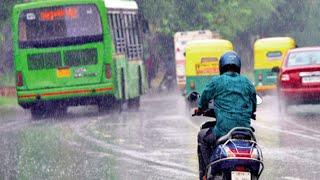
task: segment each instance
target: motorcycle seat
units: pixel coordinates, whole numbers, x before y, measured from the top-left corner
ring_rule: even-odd
[[[256,139],[254,135],[252,130],[248,128],[234,128],[227,134],[223,136],[218,139],[217,138],[216,145],[217,145],[225,143],[227,140],[232,139],[247,140],[251,140],[256,141]]]

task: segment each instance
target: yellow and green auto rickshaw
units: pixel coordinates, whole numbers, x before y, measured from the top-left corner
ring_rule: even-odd
[[[219,60],[221,55],[228,51],[233,50],[233,46],[231,42],[227,40],[219,39],[209,39],[207,40],[202,40],[192,41],[187,44],[185,52],[186,52],[186,93],[187,97],[191,92],[196,92],[201,93],[204,88],[206,83],[214,76],[219,75]]]
[[[289,37],[273,37],[271,38],[265,38],[256,40],[253,51],[254,55],[254,80],[257,92],[260,93],[265,93],[275,91],[276,87],[277,72],[272,72],[272,68],[276,67],[280,67],[282,60],[285,56],[288,50],[296,47],[296,43],[294,39]]]

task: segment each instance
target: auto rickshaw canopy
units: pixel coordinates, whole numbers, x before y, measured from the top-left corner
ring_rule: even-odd
[[[266,38],[255,40],[253,52],[254,50],[254,69],[270,69],[276,66],[280,66],[282,61],[286,54],[288,50],[296,47],[296,43],[294,39],[290,37],[274,37],[270,38]]]
[[[219,74],[219,60],[220,58],[225,52],[233,50],[233,46],[231,42],[227,40],[221,39],[210,39],[206,40],[200,40],[189,42],[186,47],[186,76],[206,76],[215,75]]]

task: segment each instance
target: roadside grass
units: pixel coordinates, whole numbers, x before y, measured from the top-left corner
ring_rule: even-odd
[[[0,123],[2,123],[7,122],[13,120],[11,119],[6,118],[12,116],[18,116],[16,115],[21,114],[22,111],[21,111],[19,110],[17,113],[17,109],[21,108],[18,106],[17,99],[14,97],[4,97],[0,96]],[[22,107],[21,109],[22,110]]]
[[[31,127],[23,130],[21,134],[20,143],[19,160],[18,164],[19,174],[18,179],[117,179],[115,175],[113,174],[114,160],[103,157],[103,158],[89,156],[86,152],[86,148],[83,148],[83,142],[75,141],[81,146],[77,148],[74,148],[66,143],[65,138],[73,141],[77,138],[69,128],[63,127],[50,128],[45,125],[35,127]]]
[[[18,105],[17,100],[17,98],[15,97],[6,97],[0,96],[0,106],[14,106]]]

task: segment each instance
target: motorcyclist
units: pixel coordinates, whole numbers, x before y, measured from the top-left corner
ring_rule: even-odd
[[[194,112],[199,115],[203,113],[208,107],[209,101],[213,99],[214,108],[214,112],[216,119],[216,123],[214,127],[203,127],[198,134],[198,148],[199,170],[200,180],[204,177],[207,165],[208,165],[215,141],[220,137],[228,133],[234,127],[250,127],[251,118],[253,118],[256,110],[256,93],[255,88],[251,82],[244,76],[240,75],[241,65],[241,60],[238,54],[232,50],[222,55],[219,61],[219,66],[220,76],[213,77],[207,84],[201,95],[198,105],[198,109]]]

